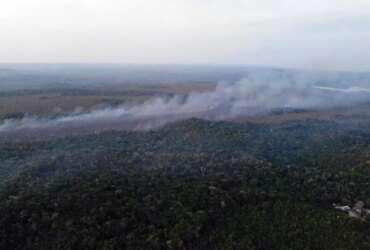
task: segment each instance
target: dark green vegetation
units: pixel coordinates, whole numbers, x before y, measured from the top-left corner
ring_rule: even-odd
[[[360,200],[370,206],[370,116],[363,115],[341,117],[334,121],[291,121],[278,124],[244,124],[205,121],[194,119],[169,125],[157,131],[143,132],[114,132],[36,142],[0,143],[0,249],[346,249],[370,249],[370,223],[350,218],[332,208],[332,202],[350,205]]]

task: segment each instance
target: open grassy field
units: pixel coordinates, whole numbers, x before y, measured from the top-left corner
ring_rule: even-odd
[[[98,107],[111,106],[122,104],[132,105],[140,103],[155,97],[169,97],[175,95],[185,95],[194,92],[199,92],[210,91],[215,88],[215,84],[195,84],[190,83],[188,84],[162,84],[138,85],[128,84],[121,86],[107,86],[103,88],[82,89],[64,88],[58,89],[28,90],[23,90],[4,92],[0,92],[0,116],[17,113],[26,113],[34,115],[46,115],[67,112],[71,112],[77,109],[90,110]]]

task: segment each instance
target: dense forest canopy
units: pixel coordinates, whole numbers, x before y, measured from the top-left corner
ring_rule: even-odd
[[[34,142],[1,143],[0,239],[0,247],[6,249],[212,249],[367,249],[370,245],[370,224],[362,219],[350,218],[348,214],[334,209],[333,203],[352,206],[360,200],[369,208],[370,178],[370,136],[369,131],[370,115],[340,118],[329,121],[314,120],[285,122],[276,124],[263,124],[216,122],[193,119],[168,125],[161,129],[147,132],[112,132]]]

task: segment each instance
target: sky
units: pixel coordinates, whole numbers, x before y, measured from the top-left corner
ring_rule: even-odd
[[[9,63],[137,63],[194,64],[238,64],[267,65],[283,67],[330,70],[370,71],[370,0],[312,0],[308,1],[286,0],[123,0],[1,0],[0,5],[0,62]]]

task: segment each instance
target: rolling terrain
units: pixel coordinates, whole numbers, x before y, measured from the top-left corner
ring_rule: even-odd
[[[61,87],[8,90],[0,92],[0,249],[188,249],[370,249],[370,219],[368,215],[370,204],[370,105],[366,91],[349,96],[350,89],[299,88],[291,89],[289,85],[276,92],[273,85],[259,86],[246,90],[238,85],[229,88],[210,83],[159,83],[161,84],[115,85],[110,88],[94,87]],[[306,103],[302,106],[285,105],[286,101],[295,104],[297,99]],[[250,97],[253,102],[243,102]]]

